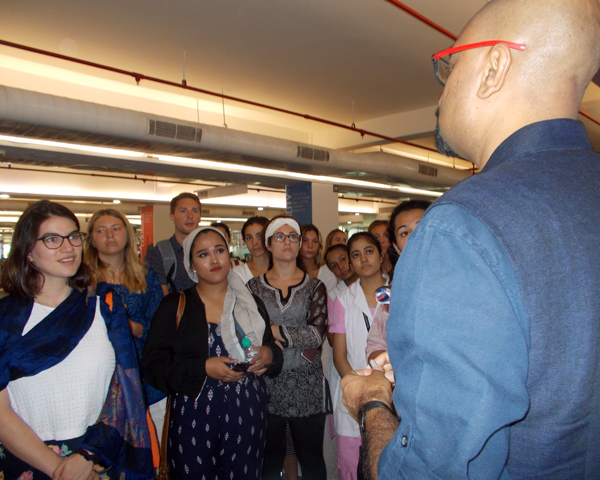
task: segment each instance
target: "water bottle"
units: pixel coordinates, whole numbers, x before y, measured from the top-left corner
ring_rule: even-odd
[[[258,353],[258,351],[252,343],[250,339],[246,337],[245,336],[242,340],[242,346],[244,351],[245,357],[245,361],[251,364],[254,363],[253,359],[255,355],[259,354]]]

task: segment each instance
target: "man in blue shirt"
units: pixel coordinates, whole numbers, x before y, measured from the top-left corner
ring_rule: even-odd
[[[459,155],[474,162],[482,172],[458,185],[432,205],[414,231],[397,265],[387,332],[389,358],[396,383],[392,401],[398,416],[389,409],[392,404],[391,369],[383,357],[377,361],[387,373],[387,377],[376,368],[343,378],[344,402],[361,426],[367,467],[372,478],[600,478],[600,156],[594,153],[582,124],[576,121],[583,93],[600,66],[600,3],[596,0],[492,0],[470,21],[452,48],[434,56],[436,75],[445,87],[439,102],[438,148],[444,153]]]

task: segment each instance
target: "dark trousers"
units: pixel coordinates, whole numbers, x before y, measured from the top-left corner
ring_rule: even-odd
[[[279,480],[286,452],[286,422],[289,422],[294,447],[302,472],[302,480],[326,480],[326,468],[323,456],[323,448],[324,428],[326,416],[324,413],[299,418],[285,417],[274,415],[268,415],[267,443],[265,454],[262,480]]]

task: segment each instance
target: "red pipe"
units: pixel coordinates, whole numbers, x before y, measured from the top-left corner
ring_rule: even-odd
[[[307,114],[300,113],[285,109],[224,94],[190,86],[185,81],[181,84],[145,75],[140,73],[132,72],[85,60],[10,42],[4,40],[0,40],[0,45],[4,45],[10,47],[67,61],[124,75],[130,76],[134,78],[139,85],[140,80],[145,80],[161,84],[192,91],[203,94],[233,101],[303,118],[359,133],[363,137],[367,135],[394,143],[399,143],[420,148],[429,151],[436,152],[436,150],[425,147],[362,129],[358,128],[353,124],[350,126]]]
[[[405,11],[410,15],[421,21],[431,27],[455,41],[456,41],[458,37],[452,33],[435,23],[426,17],[407,6],[397,0],[384,0]],[[600,121],[580,109],[579,113],[591,121],[600,126]]]
[[[407,6],[397,0],[384,0],[390,3],[403,10],[412,16],[441,33],[456,41],[458,37],[452,33],[432,21],[426,17]]]

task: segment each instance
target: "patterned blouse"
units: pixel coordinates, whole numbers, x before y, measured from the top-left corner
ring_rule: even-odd
[[[283,298],[282,291],[269,285],[265,275],[253,278],[247,284],[248,288],[264,302],[270,318],[271,325],[280,325],[281,334],[287,340],[287,346],[283,349],[284,361],[281,373],[275,378],[266,378],[270,393],[269,413],[286,417],[304,417],[315,414],[331,411],[328,386],[322,371],[320,356],[320,347],[326,331],[327,323],[327,293],[325,285],[319,280],[305,274],[300,284],[289,287],[287,297]]]

